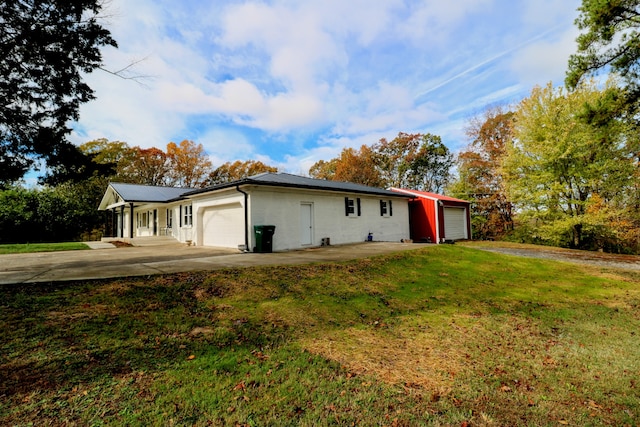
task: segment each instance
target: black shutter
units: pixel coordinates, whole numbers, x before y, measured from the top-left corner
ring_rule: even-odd
[[[389,209],[389,216],[392,216],[393,214],[392,206],[392,202],[390,199],[388,203]]]
[[[349,214],[349,198],[347,197],[345,197],[345,216],[348,216]]]
[[[380,215],[383,216],[384,214],[384,201],[382,200],[380,200]]]
[[[179,212],[179,227],[182,227],[182,205],[180,205]]]
[[[361,199],[359,198],[357,198],[357,215],[360,216],[361,216]]]

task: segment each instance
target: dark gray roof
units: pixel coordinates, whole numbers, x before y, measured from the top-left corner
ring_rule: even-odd
[[[406,195],[388,190],[353,183],[316,179],[284,173],[264,173],[244,179],[228,183],[213,186],[193,191],[185,194],[186,195],[198,194],[236,186],[253,185],[258,185],[282,187],[310,189],[365,194],[394,197],[411,197]]]
[[[193,188],[184,188],[170,187],[152,186],[123,183],[110,183],[110,185],[126,202],[167,202],[171,200],[179,198],[184,194],[193,191]]]

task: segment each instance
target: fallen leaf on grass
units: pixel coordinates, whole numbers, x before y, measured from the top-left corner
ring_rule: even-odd
[[[187,357],[187,360],[193,360],[197,357],[195,355],[191,355]]]
[[[601,405],[599,405],[592,400],[590,400],[588,401],[588,405],[590,408],[597,409],[601,409],[604,407]]]

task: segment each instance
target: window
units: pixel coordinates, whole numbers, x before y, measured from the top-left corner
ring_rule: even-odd
[[[360,198],[353,199],[351,198],[345,197],[345,216],[353,217],[357,216],[361,216],[361,207]]]
[[[184,207],[184,220],[183,225],[186,226],[192,226],[192,205],[188,205]]]
[[[392,208],[392,201],[390,200],[380,200],[380,215],[384,217],[389,217],[393,215]]]
[[[167,209],[166,212],[166,227],[168,228],[172,228],[173,212],[173,210],[171,209]]]
[[[140,228],[144,228],[148,227],[147,212],[143,212],[138,215],[138,219],[139,219],[138,223],[138,227]]]

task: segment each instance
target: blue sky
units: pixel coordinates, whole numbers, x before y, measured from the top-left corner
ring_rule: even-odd
[[[527,96],[535,85],[563,83],[568,56],[575,51],[577,0],[415,0],[318,0],[278,1],[112,0],[105,11],[106,23],[120,47],[104,49],[105,67],[114,71],[136,61],[130,73],[144,77],[136,81],[119,79],[99,70],[87,76],[87,82],[96,92],[97,99],[83,106],[79,122],[75,124],[71,140],[77,144],[98,138],[123,141],[133,146],[166,148],[167,142],[189,139],[202,144],[216,166],[233,160],[260,160],[289,173],[306,174],[313,162],[335,158],[343,148],[372,144],[384,137],[392,140],[399,132],[439,134],[451,151],[457,152],[468,143],[463,130],[468,120],[491,104],[516,102]]]

